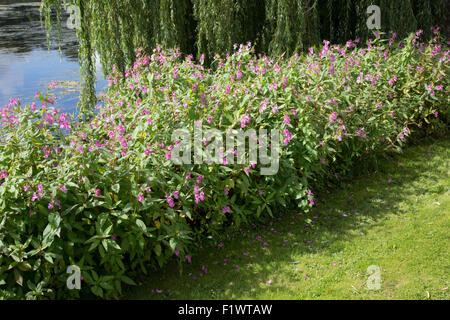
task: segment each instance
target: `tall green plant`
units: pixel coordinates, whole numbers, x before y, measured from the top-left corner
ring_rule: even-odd
[[[57,23],[61,29],[61,9],[63,4],[77,5],[80,9],[82,24],[77,33],[79,41],[79,55],[82,79],[81,101],[82,111],[93,107],[95,103],[95,64],[94,53],[98,53],[105,74],[111,74],[114,64],[121,73],[136,60],[135,51],[138,47],[150,53],[159,45],[168,48],[178,47],[187,55],[192,54],[198,58],[205,54],[206,65],[212,60],[214,55],[232,52],[235,44],[251,42],[255,44],[256,51],[264,54],[277,55],[285,53],[289,55],[296,51],[305,51],[325,39],[337,43],[346,43],[349,39],[360,38],[362,45],[373,33],[367,27],[367,7],[371,5],[380,5],[382,16],[382,32],[396,31],[402,37],[418,28],[424,29],[426,35],[431,36],[430,25],[445,24],[450,4],[444,0],[249,0],[42,0],[42,14],[49,35],[52,28],[51,13],[54,9],[57,14]]]

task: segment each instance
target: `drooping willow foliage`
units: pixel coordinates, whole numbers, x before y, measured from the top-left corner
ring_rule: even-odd
[[[204,54],[207,65],[215,54],[231,52],[235,44],[252,42],[257,52],[272,55],[290,54],[305,50],[326,40],[336,43],[344,43],[350,39],[360,38],[363,44],[372,34],[372,30],[367,29],[366,22],[368,18],[367,9],[370,5],[378,5],[381,9],[381,32],[395,31],[401,37],[422,28],[426,35],[430,35],[430,27],[436,25],[449,27],[448,14],[450,9],[449,0],[236,0],[43,0],[41,8],[47,30],[52,31],[51,11],[56,10],[59,28],[63,27],[60,17],[63,5],[76,5],[80,8],[81,26],[77,31],[82,80],[82,90],[80,100],[80,107],[92,107],[95,103],[95,53],[98,53],[105,74],[111,73],[113,64],[122,71],[135,60],[135,52],[138,47],[150,53],[157,45],[167,48],[179,47],[181,52],[199,57]]]

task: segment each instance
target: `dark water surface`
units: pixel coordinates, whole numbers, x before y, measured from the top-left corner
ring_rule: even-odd
[[[37,91],[46,91],[49,83],[53,81],[64,81],[70,82],[70,89],[62,88],[66,86],[60,83],[58,89],[52,89],[58,99],[56,105],[66,112],[74,112],[78,101],[77,83],[80,79],[77,51],[78,50],[75,30],[67,28],[66,23],[68,15],[62,17],[61,53],[58,48],[56,28],[52,36],[52,43],[49,51],[47,47],[46,33],[41,26],[39,8],[40,2],[0,0],[0,108],[8,103],[9,99],[15,97],[20,98],[21,102],[27,104],[32,101]],[[102,72],[98,68],[97,77],[97,91],[105,90],[107,82],[103,78]]]

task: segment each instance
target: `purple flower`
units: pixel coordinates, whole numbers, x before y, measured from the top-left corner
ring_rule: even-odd
[[[230,213],[231,213],[231,210],[229,206],[224,207],[222,208],[222,212],[223,214]]]
[[[60,188],[61,191],[65,193],[67,193],[67,189],[66,189],[65,185],[61,185]]]
[[[338,116],[337,117],[337,112],[333,112],[331,116],[330,117],[330,122],[333,123],[336,121]]]
[[[31,200],[33,201],[31,202],[33,202],[38,199],[39,199],[39,197],[34,191],[33,196]]]
[[[167,195],[166,199],[169,206],[170,207],[172,208],[175,207],[175,204],[172,197],[168,196]]]

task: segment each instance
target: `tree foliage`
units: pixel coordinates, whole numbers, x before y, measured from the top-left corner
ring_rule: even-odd
[[[382,32],[396,31],[399,37],[404,37],[410,32],[423,29],[426,35],[431,35],[430,27],[434,25],[449,26],[448,19],[445,13],[449,11],[449,1],[442,0],[250,0],[42,0],[42,14],[45,18],[47,30],[51,31],[51,10],[56,10],[58,19],[57,24],[61,27],[60,17],[62,5],[70,4],[79,6],[81,15],[81,27],[77,32],[79,43],[79,56],[83,81],[80,106],[93,106],[95,101],[94,52],[98,52],[105,75],[111,73],[113,64],[122,71],[136,60],[135,51],[139,47],[150,53],[158,45],[169,48],[178,47],[184,53],[199,57],[204,54],[207,65],[216,54],[230,53],[235,45],[251,41],[258,52],[273,55],[289,55],[297,51],[303,51],[314,45],[318,45],[325,39],[335,43],[344,43],[350,39],[360,38],[362,43],[372,36],[372,31],[367,28],[366,23],[368,17],[367,8],[371,5],[377,5],[381,8],[382,18]]]

